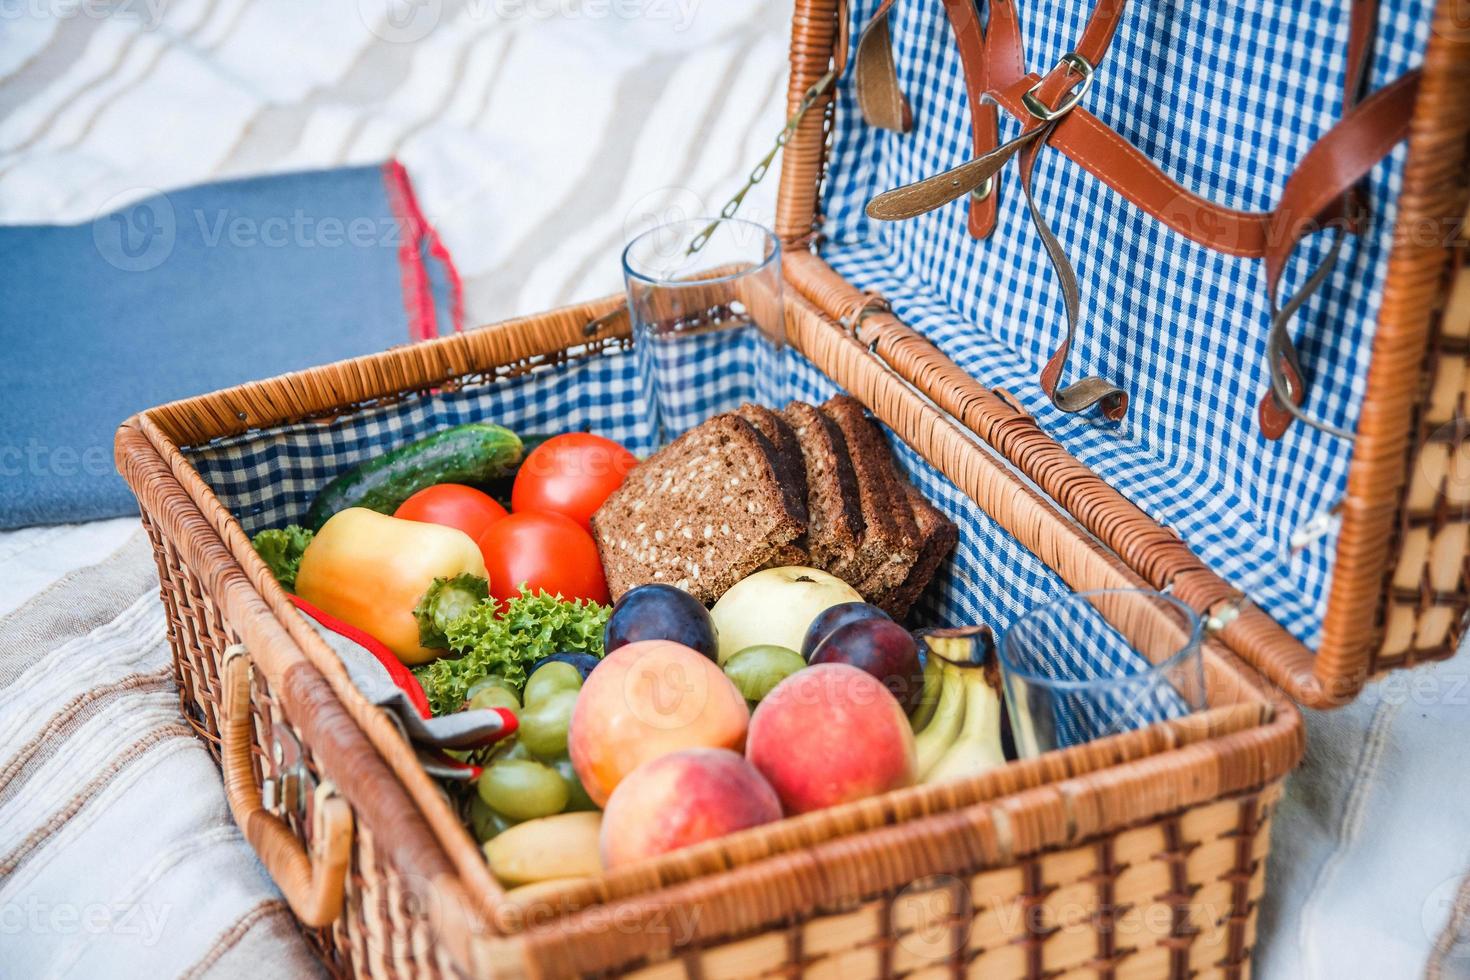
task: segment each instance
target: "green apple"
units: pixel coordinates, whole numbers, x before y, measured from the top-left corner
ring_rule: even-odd
[[[722,665],[737,652],[752,646],[772,645],[800,651],[807,628],[815,617],[825,609],[841,603],[862,601],[862,596],[843,580],[823,571],[805,566],[788,566],[758,571],[738,582],[717,601],[711,611],[718,635],[718,662]]]

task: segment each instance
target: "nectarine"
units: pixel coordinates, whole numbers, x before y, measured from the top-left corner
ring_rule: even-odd
[[[909,786],[917,779],[915,748],[911,727],[899,702],[881,682],[859,668],[843,664],[822,664],[809,667],[783,680],[760,703],[751,719],[746,756],[773,787],[787,813],[803,813]]]
[[[588,677],[579,694],[570,723],[568,741],[571,762],[588,793],[599,806],[605,805],[617,784],[642,763],[687,748],[721,748],[741,750],[750,716],[744,698],[714,662],[685,645],[669,641],[652,640],[630,643],[608,654]]]
[[[699,748],[680,751],[646,762],[621,781],[606,805],[600,840],[604,866],[610,869],[782,818],[780,803],[774,791],[749,762],[732,750]]]

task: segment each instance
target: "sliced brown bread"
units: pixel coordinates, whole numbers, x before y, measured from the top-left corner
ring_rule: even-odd
[[[774,461],[754,426],[736,414],[728,413],[711,418],[638,465],[593,516],[592,522],[612,598],[616,599],[634,586],[655,582],[675,585],[709,604],[745,576],[767,565],[806,532],[806,525],[788,508]]]
[[[917,558],[905,581],[890,593],[882,608],[896,619],[901,620],[932,580],[939,566],[958,542],[958,528],[944,513],[926,499],[922,493],[905,479],[903,487],[916,524],[920,541]]]
[[[855,473],[840,429],[814,406],[801,402],[793,402],[781,413],[794,432],[803,456],[808,490],[809,526],[807,544],[811,564],[851,583],[863,580],[872,569],[859,555],[864,526]]]
[[[793,428],[781,415],[771,409],[751,403],[744,403],[737,409],[737,413],[748,422],[766,442],[774,458],[778,476],[787,499],[788,507],[804,524],[808,523],[807,483],[806,470],[801,448]]]
[[[886,440],[873,422],[868,419],[861,404],[849,396],[839,395],[821,405],[821,411],[842,431],[857,478],[861,508],[866,528],[860,548],[865,564],[871,569],[865,578],[851,584],[870,602],[882,606],[907,577],[918,555],[919,539],[912,512],[894,467]]]

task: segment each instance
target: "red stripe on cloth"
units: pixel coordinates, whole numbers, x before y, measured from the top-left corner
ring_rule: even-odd
[[[390,206],[403,234],[399,249],[401,279],[412,340],[429,339],[439,335],[435,301],[429,279],[425,253],[442,263],[451,289],[451,327],[456,332],[463,331],[463,293],[461,280],[450,255],[434,228],[425,218],[419,206],[406,170],[397,160],[384,163],[383,172]]]

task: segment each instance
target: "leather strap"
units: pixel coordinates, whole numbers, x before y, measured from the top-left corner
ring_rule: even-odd
[[[1025,74],[1024,49],[1019,20],[1013,0],[990,0],[987,26],[982,31],[975,0],[943,0],[961,59],[972,123],[972,156],[977,159],[997,148],[999,137],[999,108],[984,96],[992,88],[1011,84]],[[1000,175],[990,177],[988,193],[971,193],[968,220],[968,232],[975,238],[984,238],[993,233],[998,215]]]
[[[1359,219],[1358,210],[1344,211],[1344,206],[1353,207],[1351,193],[1379,161],[1407,136],[1421,74],[1415,69],[1363,100],[1309,149],[1287,183],[1272,219],[1265,258],[1266,287],[1272,310],[1272,321],[1268,341],[1269,389],[1259,403],[1257,415],[1263,434],[1272,439],[1280,438],[1296,418],[1339,437],[1352,438],[1352,434],[1306,417],[1302,410],[1308,387],[1288,328],[1295,312],[1325,281],[1340,252],[1343,237]],[[1338,237],[1327,257],[1295,296],[1278,307],[1279,283],[1289,257],[1302,240],[1322,228],[1331,228]]]
[[[1028,108],[1023,118],[1027,127],[1018,137],[945,174],[882,194],[870,201],[865,211],[870,217],[885,220],[914,216],[984,186],[1014,156],[1020,153],[1020,176],[1030,215],[1049,257],[1063,295],[1067,326],[1064,340],[1044,366],[1039,383],[1049,398],[1060,411],[1075,413],[1100,404],[1105,416],[1116,421],[1125,415],[1129,399],[1122,389],[1098,377],[1088,377],[1063,387],[1060,382],[1075,337],[1080,311],[1080,293],[1074,268],[1036,203],[1031,185],[1038,153],[1073,108],[1059,109],[1075,87],[1090,80],[1092,72],[1108,50],[1126,6],[1126,0],[1103,0],[1094,8],[1073,56],[1082,58],[1083,75],[1065,58],[1043,80],[1027,85],[1017,96],[1023,100],[1034,92],[1044,108],[1064,113],[1043,118]],[[972,105],[988,104],[984,93],[972,98]],[[964,17],[958,18],[957,29],[967,23]]]
[[[895,0],[884,0],[860,34],[855,57],[854,87],[860,111],[868,124],[899,133],[905,133],[912,127],[912,112],[898,84],[896,66],[891,44],[889,16]]]
[[[1191,240],[1212,249],[1240,257],[1264,258],[1271,230],[1272,213],[1226,208],[1190,191],[1162,171],[1136,147],[1080,105],[1065,116],[1047,141],[1144,211]],[[1037,94],[1054,106],[1046,87],[1068,84],[1069,72],[1054,70],[1045,78],[1024,72],[1024,56],[1014,0],[992,0],[989,28],[984,35],[984,54],[965,59],[965,51],[975,49],[969,23],[977,34],[980,28],[970,0],[946,0],[946,10],[958,36],[976,132],[976,167],[966,164],[907,186],[917,190],[902,196],[903,208],[892,212],[880,204],[881,220],[913,217],[977,190],[995,171],[983,161],[995,147],[995,114],[990,99],[1024,122],[1034,122],[1021,100],[1022,93],[1041,83]],[[1377,0],[1352,0],[1344,105],[1355,105],[1366,82],[1377,16]],[[1125,0],[1108,0],[1095,9],[1076,50],[1096,66],[1114,38]],[[971,233],[983,238],[994,228],[994,207],[972,210]],[[890,54],[884,47],[894,88],[885,99],[899,98]],[[885,19],[884,36],[887,40],[886,16],[893,0],[887,0],[873,19]],[[1349,212],[1349,202],[1343,201],[1342,214]],[[1308,167],[1307,180],[1315,179]]]
[[[1367,218],[1367,189],[1361,180],[1345,192],[1340,202],[1344,220],[1342,226],[1334,229],[1336,237],[1327,257],[1296,296],[1281,307],[1277,307],[1275,294],[1280,273],[1273,277],[1268,270],[1268,290],[1271,302],[1271,325],[1268,337],[1268,357],[1269,389],[1258,406],[1258,418],[1262,434],[1273,440],[1283,436],[1295,418],[1304,416],[1300,410],[1307,396],[1307,386],[1298,355],[1288,329],[1295,312],[1326,278],[1341,252],[1343,233],[1358,233]],[[1352,0],[1349,16],[1349,33],[1343,99],[1343,118],[1347,116],[1365,95],[1378,20],[1378,0]],[[1336,435],[1352,439],[1352,434],[1307,419],[1310,424]],[[1292,241],[1287,253],[1297,243]]]
[[[981,101],[983,93],[989,88],[991,75],[986,35],[982,30],[976,6],[977,0],[944,0],[944,5],[961,61],[971,119],[972,137],[972,158],[978,158],[998,145],[998,108]],[[994,229],[996,210],[995,180],[991,180],[990,193],[983,198],[971,196],[968,217],[968,229],[973,238],[987,237]]]
[[[1082,106],[1076,107],[1060,120],[1048,143],[1150,215],[1190,239],[1220,252],[1243,257],[1259,258],[1264,255],[1269,213],[1229,209],[1194,193],[1165,174],[1143,152]],[[1032,117],[1022,102],[1022,94],[1042,80],[1032,73],[1006,89],[991,93],[997,103],[1022,121]]]
[[[1077,413],[1100,403],[1104,416],[1112,420],[1119,420],[1127,413],[1128,397],[1125,391],[1099,377],[1090,376],[1065,386],[1061,386],[1061,376],[1068,359],[1080,316],[1080,292],[1074,269],[1062,246],[1055,236],[1035,200],[1032,189],[1032,181],[1036,160],[1056,122],[1041,125],[1038,138],[1027,143],[1020,151],[1018,170],[1022,187],[1033,222],[1048,254],[1062,292],[1066,317],[1066,334],[1062,342],[1045,364],[1040,376],[1040,385],[1053,404],[1063,412]]]
[[[846,69],[850,37],[850,21],[849,0],[837,0],[836,18],[837,22],[837,34],[834,45],[833,71],[834,77],[841,77]]]
[[[1378,15],[1378,0],[1352,0],[1349,18],[1349,35],[1346,62],[1346,80],[1343,102],[1343,115],[1347,114],[1364,96],[1370,74],[1369,66],[1376,38]]]
[[[1041,145],[1054,146],[1150,215],[1194,241],[1226,254],[1264,259],[1273,320],[1268,341],[1271,387],[1258,409],[1263,433],[1277,439],[1300,413],[1308,389],[1288,328],[1293,314],[1327,277],[1342,245],[1341,236],[1358,230],[1367,213],[1360,182],[1406,133],[1419,78],[1413,72],[1364,100],[1377,22],[1377,0],[1352,0],[1342,118],[1304,157],[1288,181],[1276,210],[1264,213],[1224,208],[1184,188],[1102,121],[1079,105],[1054,122],[1038,121],[1023,100],[1030,91],[1046,106],[1057,106],[1082,79],[1062,63],[1044,77],[1029,73],[1005,79],[1011,67],[1023,65],[1019,27],[1011,0],[992,0],[991,25],[982,35],[970,0],[946,0],[946,10],[959,43],[974,123],[975,159],[943,173],[879,195],[869,202],[866,213],[878,220],[897,220],[918,215],[980,188],[1018,154],[1032,216],[1063,286],[1069,318],[1067,339],[1047,363],[1042,382],[1055,403],[1104,402],[1104,412],[1118,411],[1119,391],[1097,378],[1058,389],[1076,326],[1075,275],[1030,195],[1028,186]],[[1327,259],[1297,295],[1278,306],[1277,292],[1283,267],[1301,239],[1325,226],[1338,235]],[[1074,51],[1096,67],[1107,52],[1126,7],[1126,0],[1103,0],[1095,8]],[[994,184],[986,201],[971,201],[970,232],[980,238],[994,230]],[[998,117],[992,106],[1001,106],[1028,126],[1018,138],[997,147]],[[886,0],[875,19],[885,18],[892,0]]]
[[[1094,8],[1081,37],[1072,50],[1095,68],[1100,65],[1110,46],[1126,8],[1127,0],[1100,0]],[[1059,62],[1047,75],[1037,93],[1040,100],[1048,106],[1055,106],[1079,82],[1079,78]]]
[[[973,191],[1002,169],[1016,153],[1043,134],[1038,123],[1017,137],[981,156],[935,176],[878,194],[868,202],[864,211],[870,218],[888,221],[907,219],[927,212]]]

